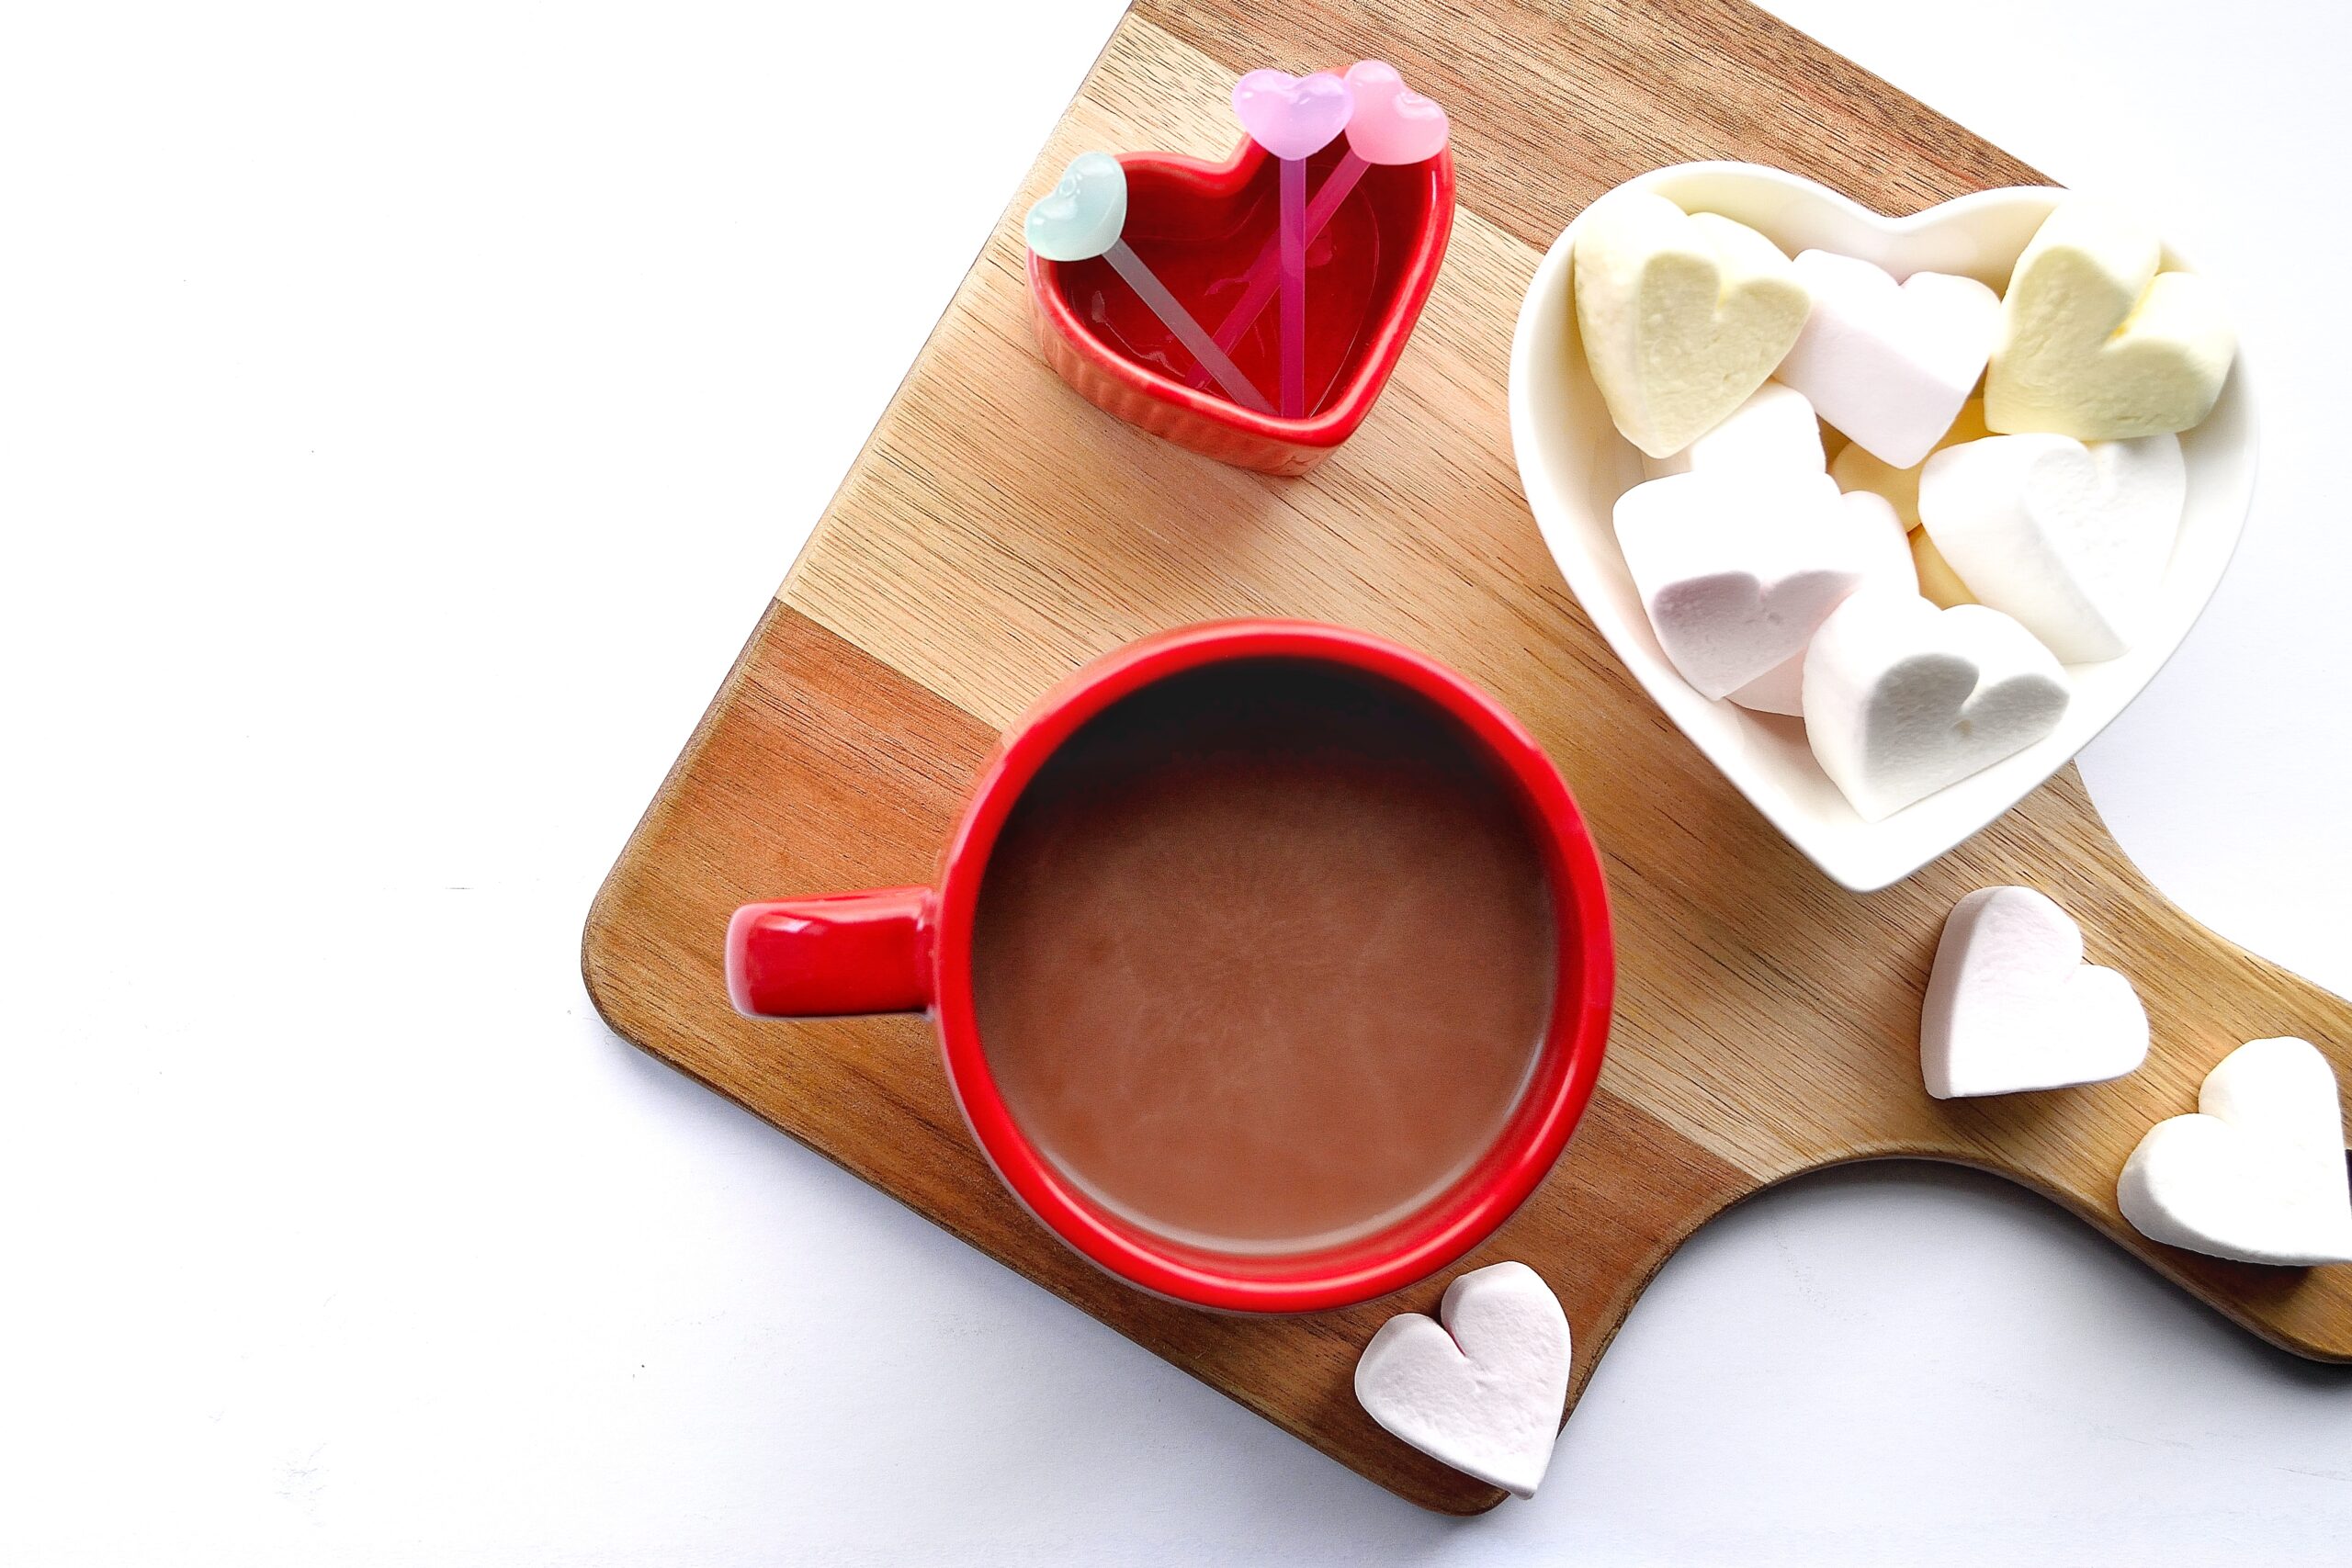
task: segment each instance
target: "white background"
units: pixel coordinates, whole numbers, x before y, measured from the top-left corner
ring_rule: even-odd
[[[0,502],[7,848],[0,876],[0,1561],[19,1564],[671,1563],[2342,1562],[2352,1530],[2352,1376],[2267,1350],[2054,1212],[1984,1179],[1901,1168],[1841,1173],[1769,1196],[1705,1232],[1661,1275],[1598,1373],[1539,1498],[1466,1523],[1423,1515],[1352,1476],[607,1034],[576,978],[577,932],[595,885],[1117,14],[1115,0],[989,6],[417,4],[9,6],[0,17]],[[2155,879],[2216,928],[2336,987],[2352,990],[2346,660],[2347,353],[2341,7],[1980,0],[1964,13],[1872,0],[1782,0],[1788,17],[2064,180],[2138,200],[2233,290],[2265,397],[2267,477],[2237,568],[2174,665],[2084,762],[2098,803]]]

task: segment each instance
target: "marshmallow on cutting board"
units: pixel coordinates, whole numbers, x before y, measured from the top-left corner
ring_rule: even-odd
[[[1746,472],[1774,471],[1816,474],[1825,471],[1826,462],[1820,426],[1814,406],[1804,395],[1778,382],[1767,381],[1719,423],[1683,448],[1665,457],[1645,457],[1645,470],[1652,479],[1702,469]]]
[[[1678,452],[1723,422],[1770,376],[1804,327],[1810,300],[1788,257],[1756,231],[1713,213],[1689,214],[1663,197],[1645,191],[1619,191],[1599,200],[1579,219],[1572,260],[1574,301],[1588,363],[1618,430],[1647,456],[1660,458]]]
[[[2352,1262],[2352,1187],[2347,1186],[2344,1126],[2335,1074],[2324,1055],[2302,1039],[2285,1037],[2249,1042],[2230,1054],[2207,1076],[2199,1091],[2198,1112],[2171,1118],[2152,1127],[2130,1156],[2118,1180],[2118,1202],[2126,1220],[2150,1240],[2243,1262],[2300,1266]]]
[[[2174,547],[2187,493],[2187,473],[2177,438],[2170,434],[2089,445],[2063,434],[1995,436],[1946,448],[1927,461],[1918,489],[1922,525],[1936,548],[1977,600],[2018,620],[2066,663],[2106,660],[2126,652],[2142,630]]]
[[[1693,471],[1636,485],[1617,501],[1613,519],[1623,555],[1661,649],[1685,680],[1711,700],[1724,697],[1800,653],[1821,621],[1865,579],[1885,554],[1882,526],[1847,504],[1826,474]]]
[[[2052,654],[2012,618],[1980,605],[1940,609],[1915,594],[1871,591],[1848,597],[1817,629],[1807,650],[1801,694],[1808,741],[1824,770],[1864,821],[1875,822],[2041,739],[2054,730],[2071,698],[2064,672]]]
[[[2215,288],[2195,274],[2162,270],[2162,247],[2155,231],[2116,207],[2080,197],[2067,197],[2053,209],[2020,254],[2003,299],[1999,333],[1986,376],[1986,418],[1997,433],[2057,433],[2089,442],[2181,432],[2201,423],[2218,399],[2235,353],[2235,339]]]
[[[2000,886],[1973,891],[1958,901],[1944,924],[1921,1014],[1921,1065],[1927,1092],[1939,1099],[2006,1094],[2095,1083],[2127,1075],[2143,1063],[2149,1045],[2148,1018],[2130,981],[2116,970],[2086,964],[2081,928],[2052,898],[2030,888]]]
[[[1921,588],[1911,550],[1892,506],[1878,495],[1856,491],[1839,496],[1841,531],[1849,533],[1860,556],[1861,571],[1853,592],[1884,588],[1909,594]],[[1752,710],[1801,717],[1804,649],[1801,648],[1774,669],[1728,694],[1730,702]]]
[[[1808,397],[1821,416],[1860,447],[1898,469],[1919,464],[1950,428],[1984,370],[2000,317],[2000,300],[1991,288],[1973,278],[1929,272],[1916,273],[1903,282],[1871,263],[1825,251],[1808,249],[1792,263],[1813,300],[1806,323],[1775,376]]]
[[[1558,1301],[1541,1277],[1522,1263],[1504,1262],[1463,1274],[1444,1292],[1437,1321],[1419,1314],[1399,1314],[1377,1329],[1359,1359],[1353,1384],[1360,1404],[1383,1428],[1442,1463],[1522,1497],[1532,1496],[1548,1467],[1561,1422],[1571,1364],[1570,1327]]]

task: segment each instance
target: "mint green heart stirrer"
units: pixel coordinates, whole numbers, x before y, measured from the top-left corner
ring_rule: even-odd
[[[1125,170],[1114,155],[1090,152],[1074,158],[1053,191],[1032,207],[1023,224],[1028,248],[1046,259],[1067,264],[1102,256],[1218,382],[1234,401],[1263,415],[1272,413],[1272,406],[1206,331],[1121,238],[1128,205]]]

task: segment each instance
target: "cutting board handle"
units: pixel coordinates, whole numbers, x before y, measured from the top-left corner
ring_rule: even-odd
[[[2335,1068],[2340,1094],[2352,1086],[2352,1002],[2248,952],[2195,919],[2150,884],[2108,836],[2070,768],[2058,784],[2098,831],[2076,836],[2100,865],[2043,886],[2076,917],[2085,932],[2086,961],[2120,969],[2132,979],[2150,1016],[2151,1049],[2145,1065],[2124,1078],[2074,1090],[1939,1102],[1937,1147],[1918,1150],[2007,1175],[2058,1201],[2167,1276],[2265,1338],[2305,1357],[2352,1361],[2352,1265],[2301,1269],[2227,1262],[2152,1241],[2132,1229],[2117,1207],[2116,1176],[2139,1139],[2160,1120],[2195,1111],[2202,1078],[2228,1054],[2249,1040],[2290,1034],[2312,1042]]]

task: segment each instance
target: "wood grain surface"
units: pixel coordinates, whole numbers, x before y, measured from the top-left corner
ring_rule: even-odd
[[[1472,1513],[1502,1495],[1423,1458],[1375,1428],[1351,1398],[1355,1354],[1387,1314],[1432,1307],[1444,1278],[1352,1311],[1288,1320],[1221,1317],[1144,1297],[1064,1252],[1001,1190],[965,1134],[921,1018],[752,1023],[730,1011],[719,971],[727,915],[745,899],[926,881],[972,774],[1000,728],[1071,668],[1141,633],[1214,616],[1283,614],[1365,627],[1422,649],[1477,679],[1530,724],[1561,767],[1600,839],[1619,927],[1621,998],[1600,1092],[1550,1181],[1465,1267],[1511,1257],[1537,1268],[1567,1307],[1577,1350],[1569,1406],[1646,1281],[1690,1232],[1739,1199],[1797,1173],[1854,1159],[1918,1156],[1983,1167],[2045,1193],[2253,1331],[2304,1356],[2352,1360],[2352,1266],[2301,1270],[2229,1265],[2145,1242],[2115,1212],[2113,1177],[2149,1124],[2193,1107],[2200,1076],[2244,1039],[2301,1033],[2352,1077],[2352,1007],[2203,931],[2154,892],[2114,845],[2071,767],[1966,847],[1883,894],[1845,894],[1785,846],[1642,695],[1582,615],[1544,551],[1510,462],[1503,394],[1510,332],[1541,250],[1595,194],[1655,164],[1720,155],[1781,164],[1893,213],[2037,174],[1737,0],[1677,5],[1142,0],[1122,21],[624,852],[589,916],[582,965],[594,1000],[616,1031],[1375,1482],[1430,1508]],[[1262,63],[1299,70],[1384,56],[1452,113],[1463,205],[1444,272],[1393,384],[1358,436],[1307,479],[1277,479],[1223,468],[1136,433],[1079,400],[1039,361],[1026,320],[1017,218],[1073,153],[1093,147],[1223,153],[1233,76]],[[2149,1007],[2155,1044],[2143,1071],[2097,1088],[1946,1105],[1925,1096],[1917,1066],[1917,1010],[1943,914],[1969,889],[2011,881],[2046,889],[2082,920],[2092,959],[2130,974]]]

